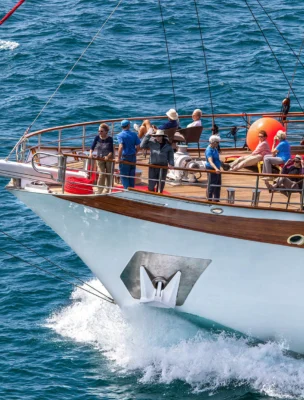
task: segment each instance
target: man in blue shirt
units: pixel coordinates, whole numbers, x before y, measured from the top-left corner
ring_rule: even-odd
[[[209,145],[206,149],[205,153],[206,159],[206,170],[215,170],[216,173],[209,173],[208,176],[207,197],[209,201],[213,201],[218,202],[220,201],[221,181],[221,172],[220,174],[221,163],[218,150],[218,146],[221,138],[217,135],[212,135],[209,139]]]
[[[132,163],[136,163],[136,154],[139,150],[140,140],[135,132],[130,131],[130,123],[128,120],[124,120],[121,122],[122,132],[117,136],[119,145],[118,150],[118,157],[121,179],[124,189],[135,186],[135,178],[136,166],[134,165],[124,164],[120,161],[127,161]]]

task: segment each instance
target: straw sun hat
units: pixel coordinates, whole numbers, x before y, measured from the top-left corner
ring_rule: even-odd
[[[163,130],[159,130],[159,128],[154,134],[153,132],[153,136],[165,136],[165,134]]]
[[[178,114],[175,109],[171,109],[167,111],[166,114],[171,120],[177,120],[178,118]]]

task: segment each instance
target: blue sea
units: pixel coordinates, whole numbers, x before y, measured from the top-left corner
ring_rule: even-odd
[[[0,399],[12,400],[117,399],[213,399],[217,400],[278,399],[304,399],[304,361],[286,354],[286,342],[254,345],[246,339],[208,331],[175,316],[151,310],[144,314],[128,310],[122,310],[79,289],[51,277],[23,262],[6,254],[0,253]],[[158,0],[122,1],[119,6],[56,95],[35,123],[32,130],[53,126],[105,118],[160,115],[175,106]],[[53,0],[33,1],[27,0],[10,19],[0,26],[0,156],[6,156],[19,138],[29,126],[118,3],[113,0]],[[277,111],[290,88],[244,0],[197,0],[201,27],[205,45],[214,109],[215,113]],[[178,112],[190,114],[197,107],[207,114],[211,111],[204,60],[194,1],[161,0],[169,50]],[[69,247],[33,213],[5,190],[8,180],[0,177],[0,229],[55,263],[77,274],[81,279],[102,290],[102,286]],[[299,53],[304,35],[304,5],[302,0],[259,0],[295,52]],[[256,0],[247,0],[270,44],[288,80],[292,79],[297,60]],[[5,250],[66,278],[66,274],[17,243],[0,233],[0,249]],[[304,104],[303,66],[298,64],[293,83],[293,89],[300,103]],[[18,0],[0,0],[0,19],[15,4]],[[300,106],[292,93],[292,111],[301,111]],[[288,296],[288,289],[281,296]]]

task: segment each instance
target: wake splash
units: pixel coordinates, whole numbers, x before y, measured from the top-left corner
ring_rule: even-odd
[[[15,42],[0,40],[0,50],[13,50],[19,46],[19,43]]]
[[[214,334],[204,330],[172,314],[153,309],[148,309],[141,306],[122,311],[116,306],[106,303],[77,288],[72,295],[73,304],[52,315],[47,321],[46,325],[61,335],[79,342],[93,344],[111,363],[111,369],[120,374],[140,374],[139,381],[143,383],[164,383],[169,384],[176,380],[188,383],[195,392],[212,391],[231,386],[236,387],[247,385],[253,390],[269,396],[281,398],[304,398],[304,361],[285,356],[283,344],[269,343],[251,346],[246,339],[233,337],[222,334]],[[100,290],[105,290],[97,279],[89,283]]]

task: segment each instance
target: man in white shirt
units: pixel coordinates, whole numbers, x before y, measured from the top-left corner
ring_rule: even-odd
[[[199,109],[195,109],[192,114],[192,116],[193,122],[187,125],[187,128],[192,127],[202,126],[201,119],[202,115],[202,111]]]

